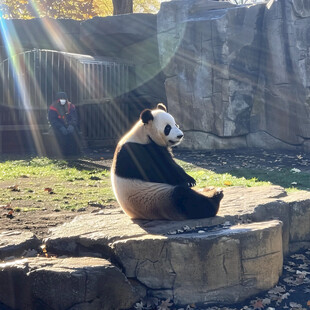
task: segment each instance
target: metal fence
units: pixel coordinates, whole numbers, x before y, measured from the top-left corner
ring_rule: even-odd
[[[61,91],[67,92],[70,101],[76,105],[80,116],[80,124],[82,132],[87,140],[103,140],[110,141],[117,138],[126,130],[132,118],[131,111],[135,110],[130,108],[126,99],[129,93],[135,86],[135,69],[133,64],[117,59],[112,59],[60,52],[48,50],[39,50],[35,49],[18,54],[4,60],[0,64],[0,128],[4,130],[6,126],[15,126],[20,128],[35,125],[47,125],[47,109],[52,102],[56,92]]]

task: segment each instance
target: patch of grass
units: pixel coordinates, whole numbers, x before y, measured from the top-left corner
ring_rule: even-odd
[[[310,174],[305,172],[294,173],[290,169],[272,170],[274,171],[269,170],[247,169],[242,168],[242,169],[235,170],[231,171],[231,175],[232,175],[238,178],[243,177],[247,179],[250,179],[254,177],[260,182],[270,182],[271,184],[275,184],[283,187],[289,192],[300,190],[310,190]]]
[[[13,209],[15,210],[13,211],[18,212],[23,212],[38,211],[43,209],[39,207],[17,207]]]
[[[207,170],[199,170],[197,171],[189,171],[189,173],[196,181],[197,187],[202,188],[209,186],[219,187],[240,186],[250,187],[257,186],[270,185],[270,182],[259,181],[256,177],[253,177],[248,179],[243,176],[237,177],[232,175],[228,173],[220,174]]]
[[[218,187],[241,186],[249,187],[258,186],[264,186],[272,184],[267,180],[260,180],[253,174],[250,178],[246,175],[242,175],[242,173],[238,176],[231,173],[225,173],[219,174],[212,171],[206,169],[202,169],[190,163],[179,160],[177,160],[180,165],[196,180],[196,187],[201,188],[211,186]]]
[[[242,168],[233,170],[228,173],[219,174],[196,166],[190,163],[179,160],[176,161],[196,180],[198,189],[208,186],[220,187],[235,186],[244,186],[248,187],[259,186],[264,186],[272,184],[281,186],[290,192],[301,190],[310,190],[310,173],[302,172],[297,173],[292,171],[289,169],[274,170],[270,169],[250,169]]]
[[[29,204],[35,205],[42,209],[46,206],[50,206],[54,209],[76,210],[87,206],[88,202],[92,200],[100,201],[102,204],[107,201],[111,203],[116,203],[110,182],[110,172],[105,169],[82,169],[74,167],[75,163],[44,158],[32,158],[27,160],[19,160],[0,162],[0,188],[2,187],[1,204],[11,203],[14,207],[19,208],[23,211],[33,211],[32,206],[28,207]],[[12,191],[8,186],[1,186],[1,184],[17,185],[20,191]]]
[[[65,179],[67,181],[80,181],[96,179],[97,180],[103,177],[108,177],[110,173],[106,170],[102,170],[96,169],[90,171],[88,170],[80,170],[71,166],[68,162],[60,160],[54,160],[46,158],[33,158],[28,160],[24,160],[6,161],[0,164],[0,180],[7,180],[17,178],[43,177],[53,176]]]
[[[102,206],[109,204],[117,204],[112,190],[109,170],[97,168],[90,168],[84,169],[80,166],[75,166],[74,162],[70,162],[55,160],[44,158],[31,158],[27,160],[17,160],[0,162],[0,205],[5,205],[10,204],[16,212],[26,212],[42,210],[49,208],[53,210],[80,210],[89,206],[93,207],[90,202],[95,202],[95,205]],[[309,191],[310,185],[310,173],[294,173],[289,170],[275,171],[270,171],[247,169],[243,168],[226,173],[219,174],[196,166],[186,162],[178,160],[178,162],[197,182],[196,188],[203,188],[207,186],[221,187],[238,186],[244,186],[249,187],[276,184],[282,186],[289,191],[304,189]]]

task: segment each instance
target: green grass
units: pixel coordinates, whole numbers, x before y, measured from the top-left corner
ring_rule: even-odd
[[[268,182],[272,184],[276,184],[281,186],[285,188],[289,192],[300,190],[310,190],[310,173],[303,172],[297,173],[292,172],[290,169],[281,169],[281,171],[277,170],[269,171],[255,169],[253,170],[243,168],[241,169],[231,171],[231,175],[236,176],[234,177],[239,178],[242,176],[247,179],[255,178],[262,182]]]
[[[257,186],[264,186],[272,184],[267,180],[261,180],[254,176],[245,176],[241,174],[237,176],[231,173],[222,173],[220,174],[206,169],[202,169],[190,163],[185,162],[178,160],[177,161],[196,181],[198,188],[203,188],[209,186],[219,187],[240,186],[250,187]]]
[[[219,174],[196,166],[190,163],[177,160],[177,161],[192,177],[196,179],[197,187],[213,186],[217,187],[238,186],[242,186],[251,187],[255,186],[278,185],[283,187],[289,192],[300,190],[310,190],[310,173],[302,172],[297,173],[288,168],[279,170],[263,169],[251,169],[241,168],[232,170],[228,173],[223,173]]]
[[[93,168],[84,169],[81,165],[76,165],[74,161],[69,161],[53,160],[45,158],[32,158],[22,160],[8,160],[0,163],[0,205],[11,204],[16,212],[26,212],[33,211],[42,212],[47,208],[52,208],[55,210],[78,210],[89,205],[102,206],[109,204],[117,204],[112,191],[110,179],[110,173],[107,169]],[[219,187],[240,186],[252,187],[255,186],[264,186],[272,184],[276,184],[284,187],[289,191],[302,189],[309,190],[310,186],[310,173],[293,173],[289,170],[275,171],[254,170],[245,168],[234,170],[229,173],[217,173],[201,168],[189,163],[180,160],[176,161],[195,179],[197,183],[196,188],[202,188],[209,186]],[[18,186],[14,190],[8,186]],[[52,188],[50,193],[47,188]]]
[[[0,205],[11,203],[17,210],[26,211],[37,209],[43,209],[47,205],[52,205],[55,210],[60,209],[76,210],[87,206],[90,201],[97,201],[99,204],[116,203],[111,187],[110,180],[110,172],[104,169],[79,169],[71,162],[47,159],[48,158],[34,158],[27,160],[20,160],[0,162],[0,184],[8,184],[12,186],[18,185],[18,191],[13,191],[7,186],[0,192]],[[31,206],[22,206],[28,200]],[[48,192],[47,187],[53,190]]]
[[[53,176],[64,179],[67,181],[72,181],[87,180],[92,177],[96,177],[100,179],[102,176],[110,174],[107,170],[97,170],[95,169],[90,171],[86,170],[79,170],[76,168],[69,166],[67,161],[55,160],[44,158],[34,158],[27,160],[22,160],[6,161],[0,164],[0,180],[7,180],[16,178],[21,177],[21,178],[34,177],[49,177]]]

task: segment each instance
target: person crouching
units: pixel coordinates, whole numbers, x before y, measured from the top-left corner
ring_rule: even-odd
[[[79,155],[81,151],[80,146],[80,136],[78,130],[78,117],[75,105],[68,101],[67,93],[63,92],[58,92],[55,97],[54,102],[50,106],[48,112],[48,119],[54,133],[59,146],[61,152],[63,156]]]

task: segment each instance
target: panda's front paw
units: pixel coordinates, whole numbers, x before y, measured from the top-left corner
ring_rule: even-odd
[[[196,180],[193,178],[189,176],[187,180],[187,185],[190,187],[194,187],[196,184]]]

